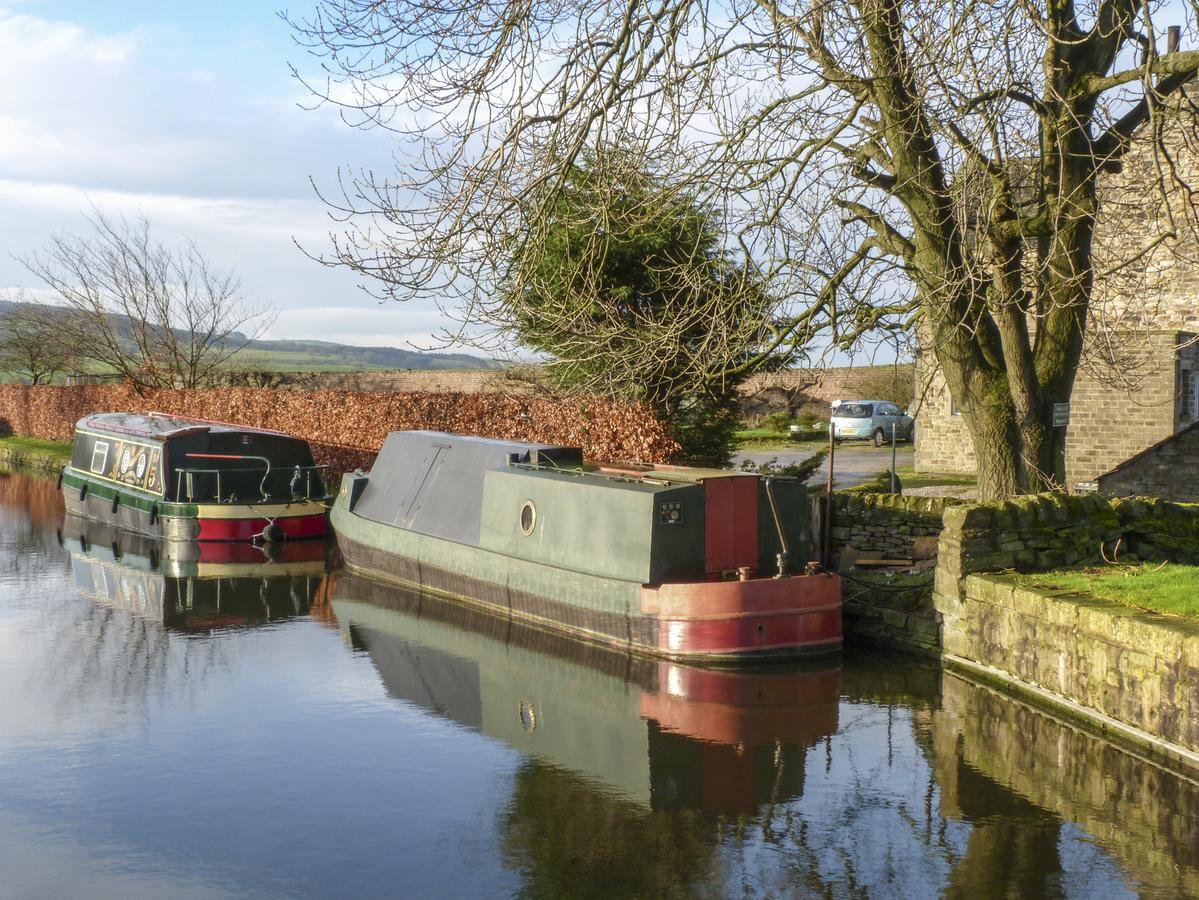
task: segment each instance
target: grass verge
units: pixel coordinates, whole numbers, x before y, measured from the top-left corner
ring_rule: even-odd
[[[1082,570],[1058,571],[1019,575],[1016,580],[1024,586],[1068,590],[1146,610],[1195,619],[1199,617],[1199,566],[1146,564],[1137,566],[1091,568]]]
[[[734,434],[738,449],[768,449],[791,450],[803,449],[816,445],[823,446],[827,444],[827,438],[805,434],[799,438],[793,438],[788,434],[764,428],[739,430]]]
[[[6,458],[11,465],[31,464],[34,460],[43,461],[46,466],[64,465],[70,462],[72,450],[72,444],[45,440],[36,438],[15,436],[0,437],[0,458]]]
[[[938,473],[918,473],[910,466],[897,468],[897,472],[904,488],[953,486],[958,487],[973,487],[977,485],[977,480],[975,476]]]

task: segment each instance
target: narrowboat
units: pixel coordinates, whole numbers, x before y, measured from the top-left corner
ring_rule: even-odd
[[[451,721],[503,743],[559,772],[573,773],[600,795],[611,794],[648,809],[696,809],[710,813],[751,813],[761,806],[803,796],[805,758],[811,748],[838,730],[841,666],[837,658],[779,666],[740,668],[695,666],[583,643],[445,599],[339,572],[332,576],[332,608],[346,644],[370,655],[385,693],[405,705]]]
[[[160,414],[98,413],[84,417],[77,423],[71,463],[62,471],[61,484],[67,512],[171,541],[270,541],[325,536],[328,532],[326,490],[322,476],[323,467],[315,465],[309,445],[304,441],[276,431]]]
[[[369,473],[346,474],[330,515],[345,564],[351,570],[466,601],[524,622],[653,656],[732,662],[748,659],[785,658],[838,652],[842,643],[840,578],[807,562],[809,541],[806,490],[798,479],[685,467],[586,465],[578,448],[422,431],[390,433]]]

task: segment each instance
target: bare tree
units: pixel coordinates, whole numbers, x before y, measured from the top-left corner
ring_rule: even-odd
[[[236,276],[213,267],[192,242],[173,249],[152,239],[148,220],[113,220],[96,209],[87,219],[92,231],[87,235],[54,234],[44,251],[21,260],[25,267],[55,293],[68,314],[61,319],[62,339],[81,359],[119,375],[139,387],[202,387],[240,349],[263,333],[275,316],[269,308],[252,305],[244,296]]]
[[[69,314],[66,310],[31,301],[25,292],[18,292],[11,302],[11,306],[0,315],[0,368],[27,378],[35,385],[50,382],[58,375],[71,371],[76,366],[76,355],[70,342],[64,339]]]
[[[732,248],[755,262],[781,299],[764,352],[805,345],[821,331],[842,345],[885,325],[924,329],[974,439],[983,495],[1000,496],[1062,482],[1066,430],[1052,427],[1053,406],[1070,398],[1087,330],[1094,284],[1093,241],[1101,188],[1136,142],[1148,148],[1147,191],[1160,198],[1190,191],[1164,135],[1171,117],[1190,130],[1195,119],[1184,89],[1199,68],[1199,53],[1160,46],[1159,0],[948,0],[934,4],[907,0],[647,0],[497,0],[486,4],[396,0],[323,0],[309,19],[295,22],[299,41],[320,58],[323,78],[306,83],[355,126],[390,129],[409,148],[395,177],[345,172],[335,206],[348,222],[327,260],[375,277],[388,297],[446,296],[467,318],[485,309],[510,249],[499,241],[585,150],[611,139],[638,140],[674,184],[689,184],[699,200],[722,206]],[[1144,241],[1129,240],[1105,271],[1136,263],[1148,244],[1169,243],[1193,223],[1193,204],[1185,203]],[[1191,31],[1199,14],[1193,1],[1175,9]]]

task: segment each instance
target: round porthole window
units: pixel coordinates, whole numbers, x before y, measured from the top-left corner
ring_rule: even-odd
[[[522,532],[527,536],[532,535],[536,526],[537,514],[535,505],[531,500],[527,500],[521,508],[519,521]]]

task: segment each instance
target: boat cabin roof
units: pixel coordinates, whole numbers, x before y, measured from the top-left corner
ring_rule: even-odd
[[[76,430],[97,431],[165,441],[174,437],[203,432],[220,433],[246,433],[279,436],[286,436],[282,432],[194,418],[157,413],[144,414],[119,412],[92,413],[77,421]]]

